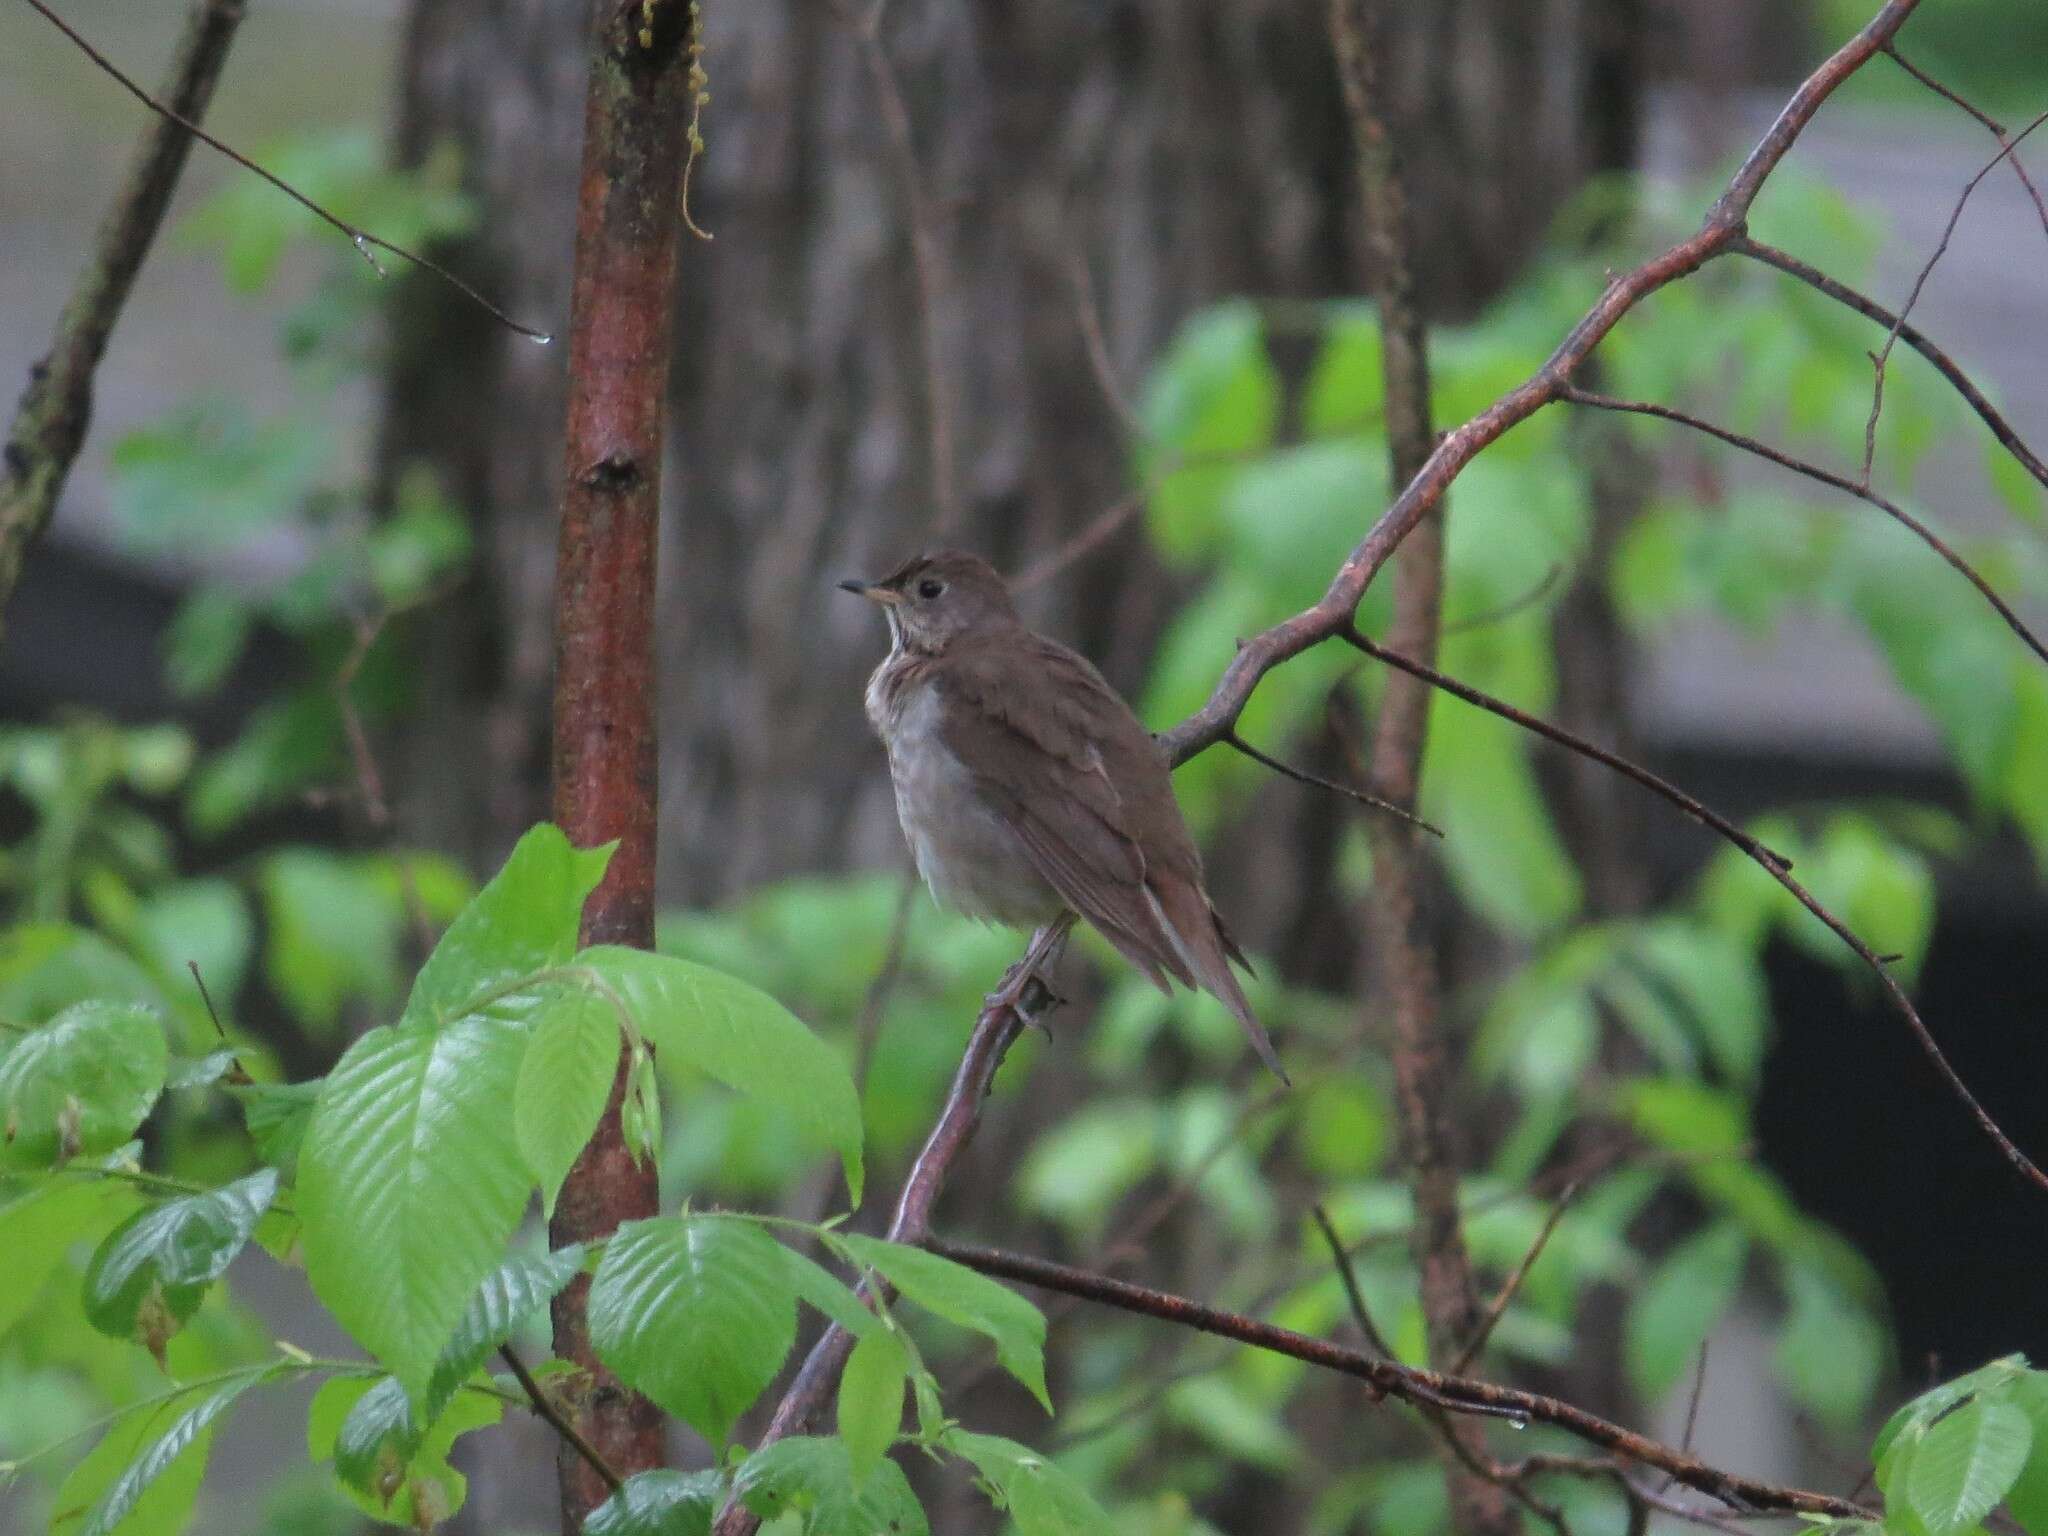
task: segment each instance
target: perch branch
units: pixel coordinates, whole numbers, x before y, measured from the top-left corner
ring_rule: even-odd
[[[604,1457],[562,1412],[510,1343],[500,1347],[500,1355],[526,1395],[534,1412],[552,1427],[565,1444],[576,1452],[615,1495],[623,1490],[623,1480]]]
[[[115,324],[160,227],[188,155],[190,138],[176,126],[204,115],[245,10],[243,0],[197,0],[178,41],[162,94],[176,107],[144,130],[120,192],[100,223],[93,248],[59,320],[49,350],[33,368],[9,429],[0,476],[0,611],[5,611],[28,555],[45,530],[90,424],[93,377]],[[97,60],[92,50],[38,0],[28,2]]]

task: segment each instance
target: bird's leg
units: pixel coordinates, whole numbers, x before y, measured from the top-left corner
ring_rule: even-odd
[[[1068,910],[1037,930],[1023,958],[1007,970],[997,988],[984,998],[986,1008],[1010,1007],[1027,1021],[1045,1028],[1043,1016],[1061,1001],[1051,989],[1046,975],[1061,955],[1076,917]]]

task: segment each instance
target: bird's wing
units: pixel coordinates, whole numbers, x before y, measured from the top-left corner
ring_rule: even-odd
[[[1035,866],[1062,898],[1162,987],[1167,974],[1194,986],[1196,982],[1153,901],[1147,900],[1148,859],[1200,871],[1172,794],[1166,763],[1122,699],[1084,659],[1043,637],[1012,631],[998,647],[954,647],[939,658],[932,677],[943,698],[941,734],[946,745],[972,774],[982,795],[1018,836]],[[1136,833],[1140,826],[1151,829],[1147,850]]]

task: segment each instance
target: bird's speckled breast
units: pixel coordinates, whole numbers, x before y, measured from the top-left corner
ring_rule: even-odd
[[[866,693],[867,712],[888,751],[900,822],[922,877],[939,903],[979,919],[1033,927],[1054,917],[1065,905],[1036,869],[1020,839],[979,794],[969,769],[946,747],[939,730],[942,701],[926,660],[898,651],[885,660],[872,677]]]

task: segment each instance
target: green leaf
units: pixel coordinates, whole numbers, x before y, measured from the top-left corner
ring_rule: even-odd
[[[1976,1524],[2000,1502],[2026,1463],[2033,1440],[2033,1427],[2025,1411],[2013,1403],[1977,1398],[1935,1422],[1912,1448],[1903,1486],[1907,1503],[1931,1536],[1945,1536]]]
[[[796,1529],[807,1536],[930,1536],[926,1517],[899,1466],[885,1458],[859,1487],[855,1484],[846,1447],[835,1438],[789,1437],[751,1455],[739,1469],[734,1490],[744,1507],[768,1520],[790,1513],[800,1521]]]
[[[1832,1428],[1849,1429],[1866,1413],[1886,1361],[1886,1334],[1876,1318],[1827,1273],[1811,1263],[1789,1264],[1784,1277],[1791,1305],[1775,1354],[1775,1367],[1791,1396]]]
[[[394,1377],[345,1377],[327,1381],[315,1396],[308,1415],[307,1445],[313,1461],[332,1460],[344,1491],[358,1508],[378,1521],[426,1529],[452,1516],[465,1501],[468,1480],[448,1463],[454,1443],[462,1434],[497,1424],[504,1414],[500,1401],[484,1393],[462,1393],[446,1405],[423,1434],[417,1429],[404,1388]]]
[[[1267,352],[1263,322],[1255,306],[1242,301],[1221,304],[1186,321],[1149,377],[1139,409],[1148,443],[1141,457],[1143,473],[1161,477],[1148,506],[1148,528],[1167,556],[1183,562],[1207,551],[1218,527],[1220,502],[1240,466],[1229,459],[1268,445],[1279,419],[1281,385]]]
[[[423,1410],[429,1417],[437,1414],[464,1381],[481,1366],[486,1357],[506,1342],[526,1316],[548,1304],[580,1271],[586,1254],[581,1244],[573,1244],[538,1257],[516,1257],[497,1267],[474,1295],[433,1371]]]
[[[1557,835],[1528,758],[1525,738],[1509,726],[1449,698],[1432,704],[1423,772],[1424,812],[1444,828],[1443,856],[1461,895],[1493,923],[1517,937],[1534,937],[1564,922],[1577,910],[1581,897],[1579,876]]]
[[[300,1149],[324,1084],[317,1080],[290,1084],[243,1084],[230,1086],[228,1090],[242,1104],[245,1122],[260,1157],[277,1170],[287,1183],[296,1183]]]
[[[134,1005],[84,1001],[62,1011],[45,1024],[18,1037],[0,1032],[0,1048],[12,1044],[0,1058],[0,1166],[46,1167],[71,1157],[108,1151],[124,1144],[147,1116],[162,1090],[169,1058],[162,1026],[153,1010]]]
[[[267,1169],[206,1193],[172,1199],[136,1214],[106,1237],[88,1265],[83,1288],[84,1308],[94,1327],[117,1338],[138,1339],[160,1358],[164,1340],[195,1313],[207,1290],[245,1246],[277,1193],[278,1175]]]
[[[425,1024],[373,1029],[350,1048],[325,1082],[301,1151],[297,1208],[303,1221],[306,1268],[315,1291],[346,1329],[417,1396],[479,1285],[490,1272],[524,1211],[532,1182],[506,1116],[526,1031],[504,1022],[473,1016],[440,1030]]]
[[[173,1531],[183,1526],[201,1482],[214,1425],[222,1413],[259,1378],[249,1377],[220,1387],[177,1419],[131,1462],[94,1505],[76,1536],[140,1536],[144,1532]],[[72,1487],[84,1465],[69,1477],[57,1501],[60,1510],[76,1507],[68,1496],[83,1491]],[[107,1441],[116,1443],[119,1429],[109,1432]],[[61,1517],[54,1532],[67,1530]]]
[[[1975,1395],[2003,1395],[2011,1391],[2014,1383],[2030,1375],[2023,1355],[2007,1355],[1928,1390],[1895,1411],[1878,1433],[1871,1450],[1871,1460],[1884,1476],[1884,1463],[1902,1439],[1916,1436],[1956,1405]]]
[[[599,1357],[626,1382],[721,1446],[736,1420],[774,1379],[795,1340],[795,1298],[782,1247],[753,1223],[729,1216],[696,1215],[653,1219],[625,1224],[607,1244],[588,1297],[588,1321],[592,1345]]]
[[[907,1298],[946,1320],[983,1334],[994,1342],[999,1362],[1036,1397],[1049,1414],[1052,1410],[1044,1379],[1045,1320],[1037,1308],[1001,1284],[951,1260],[924,1250],[857,1234],[836,1234],[858,1261],[875,1269]]]
[[[1694,1360],[1702,1342],[1733,1299],[1748,1251],[1749,1237],[1739,1224],[1724,1218],[1674,1247],[1630,1304],[1625,1327],[1625,1355],[1631,1382],[1647,1403],[1654,1403],[1677,1384]]]
[[[900,1339],[888,1328],[873,1328],[858,1340],[844,1368],[837,1397],[837,1429],[849,1455],[852,1480],[858,1486],[882,1459],[900,1431],[905,1388],[911,1361]]]
[[[6,1283],[0,1286],[0,1336],[4,1336],[36,1304],[46,1278],[61,1265],[75,1243],[96,1238],[139,1206],[142,1198],[128,1184],[78,1172],[47,1179],[0,1208],[0,1254],[5,1254]]]
[[[261,877],[267,929],[264,964],[267,980],[296,1015],[320,1032],[333,1029],[345,1003],[358,996],[381,1010],[395,998],[401,908],[382,889],[368,860],[310,848],[289,848],[273,855],[264,863]]]
[[[579,959],[622,999],[655,1051],[695,1067],[719,1082],[777,1109],[793,1127],[802,1128],[839,1152],[853,1201],[859,1203],[862,1180],[862,1122],[858,1096],[842,1059],[769,994],[723,972],[682,959],[614,946],[586,949]]]
[[[2033,1451],[2005,1498],[2007,1509],[2031,1536],[2048,1536],[2048,1454],[2041,1454],[2048,1449],[2048,1375],[2031,1369],[2013,1380],[2009,1390],[2010,1400],[2026,1412],[2033,1429]]]
[[[708,1536],[711,1522],[723,1502],[724,1491],[717,1474],[709,1470],[687,1473],[663,1469],[633,1475],[625,1479],[622,1488],[591,1512],[583,1527],[584,1536]]]
[[[620,1031],[616,1013],[604,999],[589,990],[563,990],[552,995],[526,1051],[514,1089],[511,1113],[515,1135],[527,1166],[540,1186],[544,1214],[551,1217],[561,1183],[595,1130],[606,1105],[619,1065]]]
[[[1040,1454],[1012,1440],[954,1429],[946,1434],[945,1449],[971,1462],[1011,1515],[1020,1536],[1116,1536],[1118,1528],[1080,1484]]]
[[[583,904],[604,874],[614,845],[588,850],[576,850],[559,828],[543,822],[524,834],[500,871],[454,919],[419,972],[405,1007],[402,1023],[431,1022],[444,1025],[467,1012],[478,997],[525,976],[567,962],[574,953]]]
[[[1677,918],[1643,925],[1631,945],[1630,954],[1676,996],[1715,1065],[1737,1083],[1751,1083],[1760,1066],[1769,1014],[1764,978],[1753,948],[1740,944],[1710,928]]]

